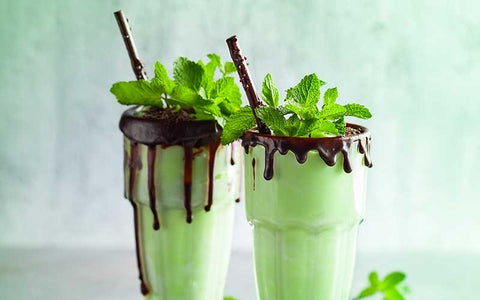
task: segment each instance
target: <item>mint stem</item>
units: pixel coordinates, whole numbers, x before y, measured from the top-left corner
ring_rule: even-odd
[[[248,68],[245,62],[246,58],[242,54],[238,44],[238,40],[235,35],[225,40],[229,48],[231,57],[236,67],[241,82],[244,89],[255,119],[259,132],[265,134],[271,134],[269,129],[258,117],[256,113],[255,109],[262,105],[256,93],[254,85],[249,74]]]
[[[147,75],[144,69],[144,65],[138,56],[136,47],[134,43],[133,37],[131,31],[131,29],[128,23],[128,19],[124,16],[122,9],[114,13],[116,19],[121,33],[131,62],[131,65],[137,79],[138,80],[144,79],[144,80],[148,79]]]

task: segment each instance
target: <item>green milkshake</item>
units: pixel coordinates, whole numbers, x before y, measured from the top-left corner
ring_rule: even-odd
[[[231,246],[233,222],[234,200],[238,198],[238,189],[234,186],[239,166],[231,164],[232,156],[232,144],[226,147],[219,145],[219,127],[214,121],[177,121],[173,124],[164,121],[137,116],[140,108],[131,108],[123,114],[120,124],[121,129],[124,134],[125,158],[125,194],[133,206],[138,263],[140,274],[142,293],[150,300],[188,299],[199,300],[222,299]],[[139,132],[156,132],[155,139],[164,139],[169,132],[175,133],[176,144],[168,141],[156,142]]]
[[[255,267],[259,299],[264,300],[304,299],[315,300],[348,300],[353,272],[356,248],[357,228],[364,216],[365,198],[366,168],[363,162],[365,155],[356,150],[360,142],[364,146],[369,139],[367,129],[358,126],[363,132],[353,136],[333,138],[317,138],[317,144],[323,150],[331,140],[344,140],[353,145],[347,149],[351,173],[346,173],[344,169],[344,156],[340,154],[335,165],[330,168],[315,149],[308,151],[303,138],[264,136],[250,132],[244,136],[244,142],[248,150],[245,160],[245,193],[247,218],[253,229]],[[269,155],[276,148],[268,148],[270,144],[282,145],[284,149],[290,147],[290,151],[284,155]],[[300,164],[296,158],[293,149],[307,151],[305,163]],[[273,168],[274,174],[268,181],[264,176],[268,176],[269,168]],[[259,143],[251,148],[249,143]]]
[[[120,119],[120,129],[124,135],[124,152],[125,196],[133,206],[137,260],[142,293],[147,300],[222,300],[231,247],[235,200],[239,198],[242,154],[240,147],[234,147],[234,143],[221,146],[222,125],[230,115],[238,110],[241,104],[240,91],[230,74],[236,71],[233,63],[222,64],[219,55],[208,54],[209,62],[194,61],[181,57],[174,62],[173,79],[168,76],[166,69],[159,61],[155,65],[155,78],[148,80],[132,43],[128,26],[121,12],[116,13],[117,18],[138,80],[113,84],[111,91],[122,105],[136,105],[125,111]]]
[[[262,86],[262,99],[266,105],[260,103],[251,82],[244,86],[247,95],[251,94],[250,107],[244,107],[228,119],[221,139],[225,144],[240,136],[246,153],[244,157],[246,216],[253,229],[255,270],[259,300],[347,300],[350,292],[356,248],[357,227],[364,217],[366,175],[368,167],[372,166],[369,155],[370,137],[368,130],[361,126],[345,123],[345,117],[352,116],[366,119],[372,117],[367,108],[358,104],[341,105],[336,103],[338,93],[336,88],[328,89],[324,94],[322,107],[317,106],[321,96],[320,87],[325,84],[314,74],[307,75],[294,87],[288,89],[283,105],[279,105],[279,91],[275,86],[271,75],[267,73]],[[226,40],[241,79],[249,79],[248,72],[235,37]]]

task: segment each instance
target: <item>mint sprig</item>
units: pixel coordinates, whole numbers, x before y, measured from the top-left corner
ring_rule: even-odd
[[[338,96],[338,91],[336,87],[327,89],[323,96],[323,104],[319,108],[319,104],[321,97],[321,87],[326,83],[319,79],[316,74],[311,74],[306,76],[295,86],[287,90],[285,99],[283,105],[279,105],[279,94],[271,75],[267,74],[264,79],[262,87],[262,99],[267,105],[256,109],[257,116],[270,128],[274,135],[281,136],[312,137],[323,137],[343,135],[346,131],[345,117],[355,117],[365,119],[371,118],[371,113],[365,106],[355,103],[343,105],[336,103]],[[224,142],[230,142],[237,138],[241,137],[246,130],[247,124],[243,123],[239,124],[234,112],[227,120],[224,132],[225,137]],[[251,111],[245,110],[237,113],[242,115],[242,118],[247,118],[247,114],[252,114],[248,120],[254,119]]]
[[[143,80],[113,83],[110,91],[116,96],[119,103],[126,105],[138,105],[162,107],[192,107],[196,113],[192,116],[196,119],[216,119],[222,126],[226,119],[239,110],[241,105],[241,93],[233,78],[228,76],[236,71],[234,64],[230,62],[222,64],[220,56],[216,54],[208,54],[209,61],[205,64],[202,60],[195,62],[183,57],[178,58],[173,65],[173,80],[169,77],[166,69],[161,62],[155,62],[155,77],[149,81]],[[214,79],[217,71],[221,74],[220,79]]]
[[[405,294],[409,292],[409,288],[405,285],[403,283],[407,276],[402,272],[393,272],[389,274],[382,280],[379,279],[378,273],[374,271],[369,274],[369,286],[361,291],[358,296],[354,300],[366,298],[374,295],[379,293],[383,295],[385,300],[405,300]]]

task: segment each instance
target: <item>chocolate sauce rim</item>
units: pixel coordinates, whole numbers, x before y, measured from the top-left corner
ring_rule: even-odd
[[[352,128],[361,130],[362,132],[358,134],[347,136],[323,137],[312,138],[310,137],[305,137],[283,136],[278,136],[267,134],[263,134],[256,131],[250,130],[247,131],[248,133],[265,138],[268,138],[274,140],[283,140],[301,143],[307,141],[329,141],[336,140],[349,141],[353,142],[370,136],[370,131],[366,127],[356,124],[350,123],[346,123],[346,126]]]
[[[120,129],[123,134],[132,141],[149,146],[160,145],[170,146],[177,145],[184,145],[193,144],[195,148],[215,143],[220,140],[223,129],[216,120],[184,120],[174,121],[143,117],[134,114],[143,106],[134,106],[127,109],[122,113],[119,124]],[[173,137],[159,132],[157,137],[150,137],[146,140],[145,136],[140,137],[133,134],[128,125],[131,122],[135,122],[137,126],[141,126],[155,130],[163,131],[167,129],[171,130],[174,128],[192,128],[192,130],[198,131],[197,134]]]
[[[218,124],[216,120],[197,120],[193,119],[191,120],[187,120],[173,121],[165,119],[158,119],[138,116],[134,114],[141,106],[135,106],[130,108],[129,108],[123,112],[121,117],[127,117],[149,124],[155,123],[160,125],[175,126],[173,125],[186,124],[190,125],[197,124],[205,125],[212,124]],[[211,133],[218,133],[218,131],[214,131],[216,132]]]

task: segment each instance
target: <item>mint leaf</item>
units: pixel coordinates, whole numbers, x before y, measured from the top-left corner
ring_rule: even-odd
[[[239,87],[235,83],[233,77],[223,77],[215,82],[213,88],[211,92],[211,98],[221,98],[227,100],[228,102],[235,103],[239,107],[242,102],[241,97],[241,93]]]
[[[391,289],[386,291],[385,294],[385,300],[405,300],[405,299],[401,293],[394,288]]]
[[[112,85],[110,92],[114,94],[120,104],[127,105],[145,105],[163,107],[162,98],[162,93],[165,91],[161,88],[163,87],[151,85],[148,81],[144,80],[138,80],[136,81],[122,82],[118,82]]]
[[[216,69],[222,67],[220,55],[219,57],[217,54],[212,53],[207,55],[207,56],[210,60],[205,67],[205,76],[208,81],[213,81],[214,79],[214,74]],[[199,62],[200,64],[204,64],[200,61]]]
[[[378,292],[378,289],[375,287],[368,287],[361,291],[361,293],[355,298],[358,299],[359,299],[367,297],[373,295]]]
[[[287,122],[284,117],[282,113],[274,107],[263,106],[256,109],[257,116],[272,130],[275,135],[284,136],[288,136],[289,134]]]
[[[155,76],[152,80],[152,85],[157,86],[163,89],[165,94],[170,94],[175,86],[175,82],[170,79],[167,72],[166,68],[161,63],[157,61],[155,64],[154,69]]]
[[[393,272],[389,274],[380,282],[377,272],[370,272],[369,278],[370,286],[361,291],[359,295],[354,299],[359,299],[368,297],[381,292],[384,296],[384,300],[405,300],[403,293],[407,292],[409,291],[408,287],[399,285],[401,282],[405,280],[406,276],[403,272]]]
[[[374,286],[378,285],[380,283],[378,273],[375,271],[374,271],[369,274],[369,278],[368,278],[371,285]]]
[[[171,100],[172,100],[177,104],[184,106],[194,106],[200,104],[203,99],[198,93],[188,87],[181,85],[180,86],[176,86],[172,91],[171,96]]]
[[[240,90],[234,81],[234,77],[223,77],[215,82],[213,85],[213,88],[210,94],[216,104],[220,107],[221,111],[224,115],[228,117],[233,113],[240,107],[242,103]]]
[[[346,125],[344,117],[342,117],[333,122],[334,123],[337,130],[338,130],[338,134],[343,135],[345,134],[346,130]]]
[[[331,88],[326,91],[324,95],[324,105],[326,105],[330,104],[335,103],[335,102],[338,97],[338,92],[336,86],[335,88]]]
[[[223,75],[225,76],[236,72],[236,68],[234,63],[232,62],[225,62],[224,66],[224,70]]]
[[[298,118],[297,115],[293,114],[287,119],[285,128],[286,134],[287,132],[286,136],[297,136],[301,126],[301,122]]]
[[[312,119],[308,120],[301,120],[300,123],[296,136],[301,137],[310,137],[310,134],[313,129],[314,128],[317,121],[318,120]]]
[[[217,67],[220,68],[222,67],[221,59],[220,56],[214,53],[209,53],[211,54],[207,54],[207,56],[210,60],[211,61],[207,64],[207,68],[215,70]]]
[[[319,114],[320,118],[326,119],[330,119],[330,120],[339,118],[343,117],[346,113],[346,108],[345,108],[341,105],[333,103],[331,104],[324,105],[322,109]]]
[[[393,272],[386,276],[384,280],[381,282],[380,287],[383,290],[385,290],[395,286],[399,283],[403,281],[406,277],[406,276],[404,273],[400,272]]]
[[[326,120],[318,120],[314,125],[312,129],[311,128],[311,133],[310,135],[312,138],[321,137],[335,136],[339,134],[338,130],[333,122]]]
[[[365,106],[358,104],[352,103],[354,104],[348,104],[343,106],[346,110],[345,116],[351,116],[364,119],[368,119],[372,117],[372,116],[369,110]]]
[[[189,60],[184,57],[179,57],[174,63],[174,79],[177,84],[187,87],[191,89],[195,92],[199,91],[204,73],[204,69],[201,65]]]
[[[294,87],[288,90],[287,91],[287,99],[291,99],[301,104],[305,104],[310,105],[318,103],[320,96],[320,87],[326,83],[318,78],[316,74],[311,74],[306,76]]]
[[[272,78],[271,74],[268,73],[265,77],[262,86],[262,100],[266,102],[268,106],[275,107],[279,106],[278,105],[279,99],[279,92],[277,88],[276,88]]]
[[[246,131],[253,128],[255,125],[255,119],[252,112],[251,108],[248,106],[244,106],[237,111],[229,117],[226,120],[221,138],[222,145],[225,145],[230,143],[241,137],[244,133]]]
[[[306,106],[302,105],[301,104],[290,99],[289,99],[285,101],[285,109],[299,116],[301,119],[306,120],[315,119],[318,113],[318,109],[316,105],[310,105]]]

